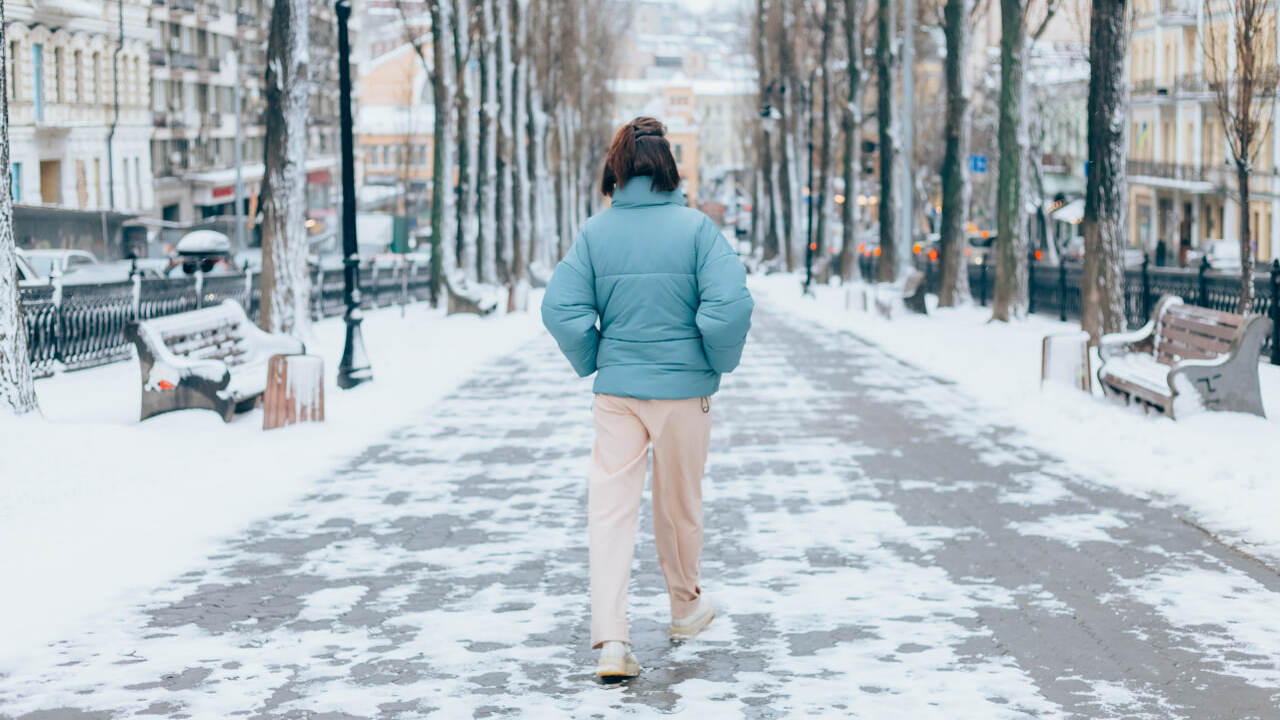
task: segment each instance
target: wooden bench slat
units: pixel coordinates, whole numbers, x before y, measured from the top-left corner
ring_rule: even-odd
[[[1166,312],[1173,316],[1209,318],[1220,323],[1237,327],[1243,323],[1244,319],[1241,315],[1183,303],[1185,304],[1175,305],[1168,308]]]
[[[1136,398],[1164,409],[1168,408],[1172,398],[1172,394],[1161,394],[1149,388],[1117,376],[1108,374],[1104,376],[1106,382],[1116,388]]]
[[[1161,345],[1176,348],[1175,353],[1184,357],[1195,357],[1199,356],[1214,357],[1228,352],[1231,346],[1231,341],[1215,338],[1209,338],[1191,333],[1179,327],[1165,327],[1162,332]]]
[[[1214,324],[1206,321],[1202,321],[1187,317],[1180,317],[1173,320],[1164,322],[1160,327],[1174,327],[1187,331],[1225,340],[1229,342],[1236,336],[1239,327]]]

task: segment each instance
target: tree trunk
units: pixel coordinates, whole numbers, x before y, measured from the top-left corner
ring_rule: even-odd
[[[1245,158],[1243,161],[1237,160],[1236,167],[1237,182],[1239,190],[1240,204],[1239,235],[1241,266],[1240,290],[1236,312],[1243,315],[1253,315],[1254,284],[1253,279],[1255,262],[1252,241],[1249,180],[1252,173],[1249,158]]]
[[[815,264],[822,258],[832,259],[827,249],[828,215],[829,200],[831,196],[832,128],[832,116],[830,102],[832,90],[829,73],[831,50],[831,36],[836,31],[835,9],[837,0],[823,0],[824,10],[821,49],[821,133],[820,155],[816,188],[811,188],[811,203],[816,195],[816,231],[814,257]],[[828,271],[823,273],[821,279],[828,277],[830,264],[824,264]]]
[[[794,40],[793,14],[787,0],[783,0],[782,21],[778,24],[775,39],[779,52],[779,70],[781,83],[782,113],[781,131],[779,137],[783,232],[782,242],[785,265],[788,272],[795,270],[795,257],[796,239],[799,234],[796,195],[798,189],[795,175],[797,158],[794,142],[797,126],[795,95],[798,82],[794,76],[793,48],[791,44]]]
[[[947,0],[944,10],[946,43],[945,71],[947,92],[946,103],[945,149],[941,174],[942,189],[941,246],[941,279],[939,291],[939,306],[952,307],[968,301],[969,287],[965,253],[967,246],[967,223],[971,191],[966,160],[970,151],[971,129],[971,94],[968,79],[970,0]]]
[[[472,120],[475,114],[475,105],[471,88],[471,74],[468,69],[471,50],[468,0],[453,0],[454,12],[453,37],[457,124],[457,223],[458,263],[467,281],[475,282],[478,278],[477,236],[479,231],[476,210],[476,135],[473,131]]]
[[[479,133],[477,166],[480,174],[477,191],[479,269],[479,280],[485,283],[496,283],[496,201],[497,164],[496,81],[494,26],[491,10],[490,0],[475,0],[479,9],[480,35],[478,46],[479,75],[481,94],[481,101],[478,109]]]
[[[992,306],[994,320],[1005,321],[1024,315],[1027,307],[1027,246],[1025,234],[1023,203],[1023,180],[1027,142],[1025,119],[1023,114],[1025,49],[1026,34],[1024,24],[1025,0],[1001,0],[1001,82],[998,132],[999,172],[997,191],[997,264]]]
[[[515,71],[512,59],[512,21],[509,0],[485,0],[494,2],[494,14],[496,21],[497,88],[498,144],[496,200],[497,252],[500,279],[508,283],[512,277],[514,247],[513,234],[514,204],[514,149],[512,104],[514,96],[513,87]]]
[[[264,168],[262,195],[263,222],[262,226],[263,268],[261,282],[261,325],[267,331],[307,337],[310,327],[310,274],[308,270],[308,244],[306,227],[306,164],[310,91],[309,60],[310,9],[307,0],[277,0],[273,6],[270,20],[264,92],[266,101]]]
[[[17,281],[16,250],[13,223],[13,193],[9,146],[9,111],[8,102],[9,52],[0,52],[0,410],[8,410],[17,416],[39,411],[30,362],[26,323],[21,304],[21,296]],[[0,49],[8,49],[4,4],[0,1]]]
[[[452,120],[453,88],[452,61],[449,55],[450,20],[445,0],[432,0],[429,5],[432,21],[433,60],[431,74],[433,97],[433,158],[431,263],[433,304],[438,306],[444,275],[455,267],[456,253],[453,203]]]
[[[1089,333],[1092,343],[1096,344],[1103,333],[1122,332],[1125,328],[1123,251],[1126,244],[1128,194],[1125,170],[1128,114],[1124,67],[1128,6],[1126,0],[1094,0],[1091,11],[1090,54],[1091,71],[1089,84],[1087,137],[1089,170],[1086,186],[1084,224],[1085,253],[1081,285],[1082,299],[1082,329]]]
[[[510,108],[511,113],[514,171],[512,175],[512,280],[513,286],[525,280],[532,229],[530,217],[529,171],[527,141],[528,80],[530,67],[527,32],[528,16],[523,0],[510,0],[510,8],[512,28],[512,53],[515,60],[511,83],[514,94],[514,100]]]
[[[892,0],[878,0],[877,23],[877,121],[879,133],[879,156],[880,198],[877,211],[879,222],[880,254],[877,265],[876,280],[882,282],[896,281],[899,259],[896,223],[898,213],[895,193],[897,155],[894,110],[896,103],[893,75],[895,60],[893,49],[893,19],[894,8]]]
[[[842,243],[840,255],[840,273],[842,280],[849,281],[859,275],[856,251],[856,233],[860,213],[857,199],[860,193],[861,165],[860,158],[862,83],[862,29],[860,23],[862,12],[862,0],[844,0],[844,30],[847,60],[848,95],[843,120],[844,143],[843,148],[843,176],[845,187],[845,200],[841,208],[842,224]]]

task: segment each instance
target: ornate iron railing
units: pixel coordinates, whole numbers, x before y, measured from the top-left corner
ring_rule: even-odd
[[[1160,297],[1164,295],[1175,295],[1192,304],[1226,312],[1236,313],[1241,279],[1238,272],[1213,271],[1205,263],[1193,268],[1156,267],[1145,261],[1141,266],[1126,268],[1124,282],[1124,303],[1128,328],[1138,328],[1145,324]],[[1082,267],[1077,263],[1051,264],[1029,258],[1029,312],[1055,315],[1062,321],[1080,320]],[[1280,365],[1280,259],[1268,265],[1261,265],[1253,277],[1254,287],[1251,314],[1270,317],[1273,322],[1273,331],[1262,352],[1273,364]],[[994,263],[981,262],[967,264],[972,299],[982,306],[987,305],[992,295],[996,276]],[[921,254],[914,256],[914,266],[925,273],[929,291],[938,292],[941,275],[939,261]],[[859,264],[863,278],[874,278],[879,258],[865,254]]]
[[[29,354],[36,377],[46,377],[61,369],[71,370],[97,366],[131,357],[132,350],[125,338],[126,323],[194,310],[231,300],[241,304],[255,321],[260,318],[260,277],[259,273],[207,276],[197,275],[178,278],[141,278],[106,284],[55,284],[21,288],[22,307],[28,333]],[[418,263],[405,263],[390,267],[360,267],[361,307],[369,309],[431,300],[432,292],[429,266]],[[339,271],[317,271],[313,279],[312,319],[341,315],[345,311],[343,273]]]

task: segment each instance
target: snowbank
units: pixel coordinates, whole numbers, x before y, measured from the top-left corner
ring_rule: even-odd
[[[179,411],[138,423],[140,377],[136,360],[52,377],[36,383],[44,419],[0,418],[0,579],[0,639],[0,673],[17,660],[17,654],[73,632],[84,619],[128,602],[201,561],[224,538],[255,521],[278,512],[316,480],[393,429],[411,422],[488,360],[512,351],[541,328],[536,312],[478,318],[472,315],[445,316],[424,305],[367,312],[363,326],[375,381],[344,392],[334,382],[345,335],[341,317],[317,322],[309,349],[325,358],[326,422],[263,432],[261,410],[243,414],[225,426],[217,413],[204,410]]]
[[[929,316],[903,315],[889,321],[874,313],[845,308],[845,290],[837,287],[816,287],[816,298],[804,297],[797,276],[776,275],[752,278],[752,289],[780,308],[832,328],[847,330],[928,372],[955,382],[988,415],[974,420],[1016,426],[1029,443],[1064,459],[1084,477],[1187,509],[1190,518],[1245,552],[1265,557],[1272,565],[1280,561],[1280,478],[1280,366],[1261,366],[1262,391],[1269,419],[1234,413],[1202,413],[1177,422],[1081,393],[1054,387],[1039,389],[1041,340],[1048,333],[1077,331],[1080,327],[1036,315],[1012,324],[989,323],[990,309],[978,307],[938,310]]]

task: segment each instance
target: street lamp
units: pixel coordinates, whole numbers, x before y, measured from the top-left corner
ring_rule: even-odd
[[[808,116],[807,148],[808,152],[807,160],[808,168],[808,194],[806,199],[807,209],[807,235],[805,262],[806,268],[806,277],[804,287],[806,293],[811,292],[813,255],[817,247],[813,226],[814,214],[814,198],[816,194],[821,201],[822,193],[815,194],[813,156],[814,152],[813,131],[814,120],[813,101],[813,86],[815,75],[821,67],[816,65],[809,73],[804,100]]]
[[[372,379],[372,371],[362,338],[359,281],[359,260],[356,225],[356,202],[352,112],[351,101],[350,52],[348,26],[351,10],[350,0],[336,0],[335,5],[338,27],[340,130],[342,162],[342,234],[344,259],[345,343],[343,355],[338,370],[337,384],[341,388],[347,389]]]

